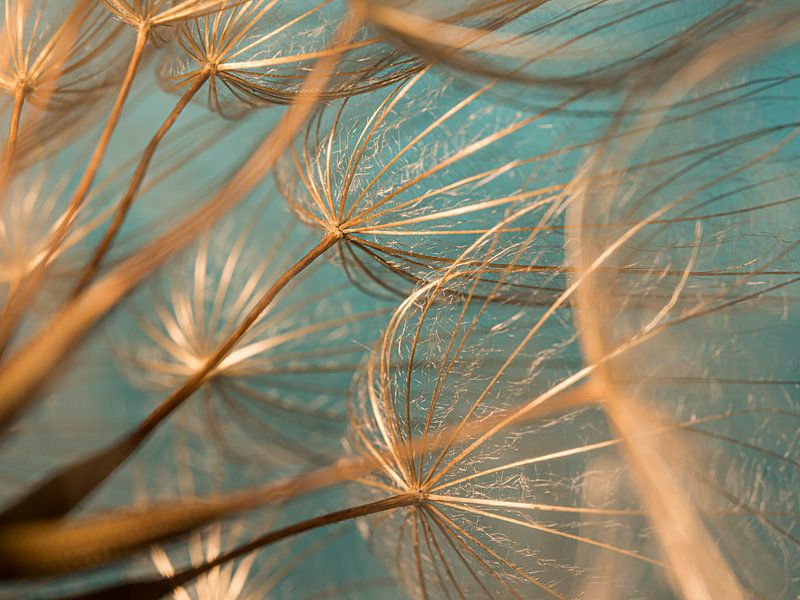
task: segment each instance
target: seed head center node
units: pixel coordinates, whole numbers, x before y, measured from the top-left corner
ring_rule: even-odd
[[[345,232],[344,232],[339,224],[332,224],[331,227],[331,234],[337,238],[335,239],[341,239],[345,237]]]

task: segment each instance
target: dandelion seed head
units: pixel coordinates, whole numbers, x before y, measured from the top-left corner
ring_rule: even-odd
[[[179,29],[177,42],[162,62],[160,70],[162,84],[169,90],[180,90],[199,78],[208,78],[206,100],[211,109],[229,118],[239,117],[249,110],[257,107],[290,103],[313,83],[307,78],[315,60],[338,51],[344,54],[337,72],[328,88],[314,91],[327,100],[371,91],[401,80],[420,68],[416,61],[400,55],[365,31],[360,31],[354,39],[339,48],[334,44],[336,27],[347,15],[337,3],[276,0],[258,0],[249,2],[225,2],[214,13],[185,21]]]
[[[81,110],[100,99],[107,88],[118,80],[114,67],[119,65],[118,59],[115,55],[124,39],[96,3],[83,0],[76,2],[44,2],[40,0],[4,1],[4,26],[0,48],[0,90],[9,97],[20,96],[26,103],[39,110],[63,114],[68,111]]]
[[[371,320],[380,319],[381,310],[359,312],[350,306],[346,285],[331,283],[329,267],[324,265],[304,273],[289,285],[229,352],[206,376],[200,392],[202,407],[199,417],[228,450],[253,446],[271,454],[278,462],[297,468],[305,457],[318,462],[339,445],[338,438],[344,425],[349,371],[358,363]],[[301,230],[288,223],[285,232],[262,248],[251,230],[235,233],[225,229],[204,238],[164,276],[151,307],[137,318],[137,327],[144,335],[121,354],[127,370],[138,385],[149,390],[167,392],[202,370],[210,357],[274,283],[282,268],[288,268],[307,239]],[[294,432],[304,432],[302,444],[293,438]]]

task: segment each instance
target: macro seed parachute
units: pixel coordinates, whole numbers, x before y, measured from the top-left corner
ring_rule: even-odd
[[[448,302],[444,286],[432,284],[409,298],[394,315],[383,341],[367,367],[352,418],[351,444],[358,453],[381,458],[377,473],[363,480],[363,493],[375,497],[404,492],[418,494],[419,503],[368,523],[370,541],[415,597],[572,597],[602,581],[606,589],[624,595],[641,588],[640,579],[660,562],[644,514],[637,502],[625,497],[630,485],[614,439],[609,433],[590,389],[570,382],[580,381],[581,366],[574,353],[575,337],[567,314],[555,315],[546,323],[543,309],[499,305],[473,296],[475,284],[459,275],[465,288],[456,301]],[[602,464],[605,475],[587,476]],[[396,539],[394,546],[383,546],[381,539]],[[663,582],[651,584],[655,593]]]
[[[346,423],[347,392],[351,376],[374,329],[380,329],[388,309],[354,310],[347,280],[337,283],[333,267],[323,264],[302,274],[263,312],[239,342],[209,375],[198,394],[203,406],[196,411],[213,439],[241,460],[252,461],[257,454],[261,463],[288,467],[322,462],[337,449]],[[133,383],[156,392],[169,392],[197,371],[270,286],[279,271],[288,267],[294,254],[308,242],[309,234],[279,210],[258,205],[258,211],[286,224],[282,233],[267,245],[256,240],[258,228],[253,220],[243,232],[229,231],[216,236],[204,236],[179,264],[167,270],[155,290],[146,291],[135,311],[137,326],[145,336],[121,351],[121,359]]]
[[[253,190],[267,173],[316,104],[313,94],[303,103],[293,104],[233,175],[224,181],[209,198],[170,229],[131,255],[103,278],[87,289],[75,289],[73,301],[64,305],[48,324],[46,333],[42,328],[37,336],[11,358],[12,366],[0,370],[0,379],[7,378],[0,388],[1,421],[6,424],[35,405],[43,384],[74,343],[85,337],[101,318],[174,254],[190,244],[198,234],[209,229]],[[320,58],[313,69],[314,76],[328,77],[335,67],[338,55]],[[352,20],[341,26],[341,36],[345,40],[352,35],[355,24]],[[85,273],[92,276],[98,266],[94,259],[86,266]],[[126,202],[118,204],[118,214],[124,216],[127,211]],[[98,156],[102,156],[102,148],[98,146],[90,162],[95,164]],[[37,282],[34,281],[27,295],[35,295]],[[106,234],[110,240],[115,235],[112,228]]]
[[[44,2],[40,0],[23,0],[19,2],[5,0],[0,89],[8,96],[22,95],[25,101],[36,107],[53,111],[63,111],[76,108],[102,93],[107,82],[117,77],[113,70],[104,70],[102,62],[108,61],[114,64],[115,39],[119,32],[105,13],[93,2]]]
[[[100,99],[107,88],[119,79],[116,54],[119,50],[120,32],[97,3],[84,0],[76,2],[46,2],[42,0],[3,0],[4,24],[0,40],[0,92],[13,101],[2,173],[2,190],[7,184],[15,161],[25,160],[17,153],[22,139],[46,135],[49,125],[56,123],[62,128],[88,110]]]
[[[176,91],[189,87],[190,82],[200,77],[208,77],[207,103],[214,110],[227,117],[235,117],[253,107],[290,103],[302,90],[315,60],[327,54],[342,53],[339,69],[327,86],[315,91],[323,98],[348,97],[400,81],[421,68],[421,63],[403,55],[362,29],[340,47],[332,46],[337,25],[347,14],[342,2],[327,0],[320,2],[273,0],[227,2],[223,9],[212,15],[186,21],[179,29],[177,42],[162,63],[160,70],[163,86]]]
[[[215,12],[227,6],[244,3],[244,0],[179,0],[175,1],[163,0],[101,0],[108,11],[120,20],[135,28],[169,27],[189,19],[201,17]]]
[[[289,598],[490,599],[534,598],[734,600],[799,596],[800,364],[795,357],[800,253],[797,99],[800,95],[800,11],[792,0],[594,0],[578,3],[562,0],[2,0],[0,48],[0,374],[0,596],[65,600]]]
[[[542,299],[530,290],[521,291],[532,301],[546,302],[561,271],[559,264],[562,242],[561,232],[543,231],[558,221],[570,165],[576,161],[582,146],[579,142],[554,152],[536,150],[565,134],[555,110],[526,115],[514,110],[498,110],[485,99],[493,86],[489,84],[473,91],[463,89],[454,80],[423,72],[390,90],[344,100],[320,110],[290,153],[276,167],[276,183],[298,218],[313,229],[341,236],[337,256],[354,284],[377,293],[404,295],[410,287],[444,271],[463,250],[519,206],[531,206],[530,215],[497,232],[499,245],[512,245],[529,237],[537,226],[543,226],[539,236],[541,255],[536,263],[519,267],[539,273]],[[537,137],[528,154],[519,154],[522,141]]]

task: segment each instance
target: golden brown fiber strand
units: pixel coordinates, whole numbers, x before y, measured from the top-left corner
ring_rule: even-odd
[[[20,88],[15,92],[5,155],[3,169],[3,181],[5,181],[12,168],[16,151],[20,122],[25,96],[25,92],[24,88]],[[0,186],[0,190],[4,190],[6,186]]]
[[[191,242],[200,233],[215,223],[259,183],[266,172],[271,167],[315,106],[316,95],[310,93],[301,97],[288,110],[276,127],[259,146],[231,180],[209,201],[173,229],[132,256],[64,307],[39,334],[7,361],[0,373],[0,427],[4,428],[21,412],[33,403],[36,391],[61,360],[100,318],[143,281],[146,276],[173,254]],[[313,89],[318,89],[325,76],[331,73],[338,59],[335,55],[323,57],[316,65],[312,74],[317,78]],[[348,20],[343,24],[337,37],[340,41],[348,39],[358,27],[357,20]]]
[[[167,3],[162,0],[101,0],[107,9],[118,18],[136,29],[143,25],[155,28],[168,27],[187,20],[212,14],[226,7],[231,7],[246,3],[251,0],[179,0]]]
[[[71,597],[70,600],[113,600],[127,598],[139,600],[157,600],[176,588],[184,585],[202,574],[252,552],[309,531],[330,526],[342,522],[411,506],[418,502],[419,498],[414,494],[401,494],[376,501],[340,510],[315,517],[267,533],[228,551],[200,565],[185,569],[169,577],[140,581],[133,581],[96,591]]]
[[[147,27],[142,27],[137,32],[136,40],[125,76],[122,82],[110,114],[82,176],[74,191],[64,218],[64,232],[58,231],[54,235],[54,246],[60,244],[77,211],[83,203],[93,183],[108,146],[118,123],[143,57],[150,31]]]
[[[141,187],[151,161],[157,150],[160,143],[191,100],[207,81],[209,74],[205,73],[193,82],[181,97],[165,121],[150,141],[142,156],[125,194],[119,203],[112,220],[89,262],[84,269],[72,295],[78,295],[90,284],[101,264],[104,257],[110,249]]]

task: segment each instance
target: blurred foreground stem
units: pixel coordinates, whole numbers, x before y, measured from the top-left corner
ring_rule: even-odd
[[[400,508],[411,506],[420,502],[419,495],[411,493],[392,496],[373,502],[348,508],[298,522],[283,528],[269,532],[233,549],[221,554],[216,558],[199,565],[188,568],[169,577],[129,582],[85,594],[72,597],[68,600],[156,600],[168,595],[175,589],[210,571],[231,561],[278,542],[306,532],[336,524],[345,521]]]

